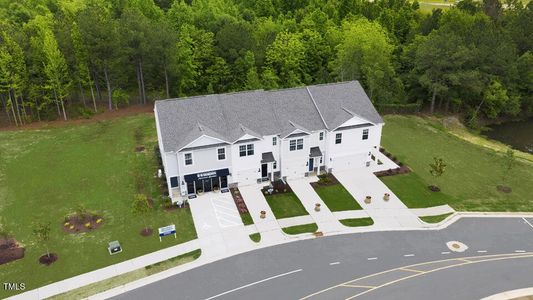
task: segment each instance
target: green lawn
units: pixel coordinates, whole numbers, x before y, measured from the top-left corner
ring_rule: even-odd
[[[360,206],[350,193],[345,189],[343,185],[339,183],[334,185],[324,186],[319,186],[314,189],[320,197],[331,211],[361,210],[362,209]]]
[[[304,215],[308,214],[303,205],[300,201],[298,197],[292,192],[283,193],[270,195],[264,195],[267,201],[276,218],[279,219],[292,217]]]
[[[261,237],[260,233],[253,233],[255,234],[250,234],[249,236],[251,240],[257,243],[259,243],[261,239]]]
[[[170,259],[133,271],[101,281],[52,297],[47,299],[54,300],[84,299],[95,294],[100,293],[130,282],[155,274],[180,265],[191,262],[201,256],[201,250],[199,249]]]
[[[188,208],[165,212],[160,205],[160,189],[154,175],[158,166],[152,150],[157,140],[153,116],[143,115],[124,119],[48,129],[8,132],[0,132],[0,222],[4,230],[10,233],[26,247],[25,258],[0,266],[3,281],[26,283],[27,291],[46,284],[113,264],[196,238],[192,217]],[[140,190],[155,199],[156,208],[147,217],[147,222],[154,228],[174,223],[178,231],[176,240],[171,235],[160,242],[156,233],[150,237],[143,237],[138,233],[144,227],[142,218],[132,215],[131,210],[132,197]],[[73,211],[80,204],[104,217],[104,226],[92,232],[75,235],[65,233],[61,227],[65,216]],[[40,265],[37,260],[45,251],[44,245],[37,244],[32,234],[33,222],[51,222],[50,250],[59,255],[59,260],[50,266]],[[118,240],[124,248],[122,253],[110,256],[107,251],[108,241]],[[133,150],[141,143],[148,150],[144,153],[137,153]],[[14,294],[1,290],[0,298]]]
[[[382,145],[401,161],[405,163],[415,172],[407,175],[399,175],[388,177],[382,177],[383,182],[389,186],[394,193],[410,207],[422,207],[438,205],[446,203],[459,211],[533,211],[533,200],[531,196],[533,189],[533,164],[528,162],[520,161],[516,164],[506,182],[513,190],[509,195],[497,191],[496,186],[502,183],[503,171],[502,163],[504,158],[501,153],[471,143],[461,139],[449,133],[436,121],[410,116],[389,115],[385,117],[385,126],[383,130]],[[433,156],[442,157],[447,164],[446,173],[441,177],[436,182],[429,172],[429,165],[433,160]],[[441,192],[433,193],[426,190],[428,185],[435,183],[441,188]]]
[[[341,224],[350,227],[369,226],[374,224],[374,220],[373,222],[372,218],[369,217],[367,218],[361,218],[347,219],[339,220]]]
[[[427,223],[438,223],[442,221],[452,214],[453,213],[447,213],[447,214],[432,216],[430,216],[420,217],[421,220]]]
[[[247,213],[240,214],[240,216],[244,225],[249,225],[254,224],[254,222],[249,212]]]
[[[293,235],[305,233],[313,233],[317,231],[319,227],[314,223],[310,223],[312,224],[307,224],[294,226],[283,228],[282,229],[285,233]]]

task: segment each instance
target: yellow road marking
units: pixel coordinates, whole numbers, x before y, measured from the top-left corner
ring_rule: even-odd
[[[376,288],[376,286],[360,285],[359,285],[344,284],[339,286],[343,287],[358,288],[363,288],[372,289]]]
[[[438,268],[432,270],[424,271],[395,280],[389,282],[375,287],[366,291],[364,291],[345,300],[349,300],[379,288],[404,280],[414,277],[446,269],[475,263],[493,261],[517,258],[524,258],[533,257],[533,252],[527,252],[525,253],[519,253],[497,254],[478,256],[474,256],[462,258],[454,258],[425,262],[392,269],[372,274],[350,280],[313,293],[302,298],[299,300],[304,300],[333,289],[345,285],[349,285],[350,282],[358,281],[364,279],[384,274],[403,269],[410,269],[413,267],[451,261],[464,261],[461,263],[455,264]],[[473,261],[467,258],[487,258]]]
[[[420,273],[425,273],[425,271],[418,270],[406,268],[400,268],[399,270],[407,271],[411,272]]]

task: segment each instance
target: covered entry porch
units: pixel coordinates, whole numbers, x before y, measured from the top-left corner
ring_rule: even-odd
[[[187,188],[187,193],[188,195],[206,192],[215,191],[223,189],[228,188],[228,181],[229,169],[226,168],[224,169],[215,170],[192,174],[185,175],[184,178]]]

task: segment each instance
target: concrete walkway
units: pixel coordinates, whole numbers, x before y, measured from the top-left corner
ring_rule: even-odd
[[[416,215],[407,208],[390,189],[366,168],[338,172],[332,171],[335,176],[358,202],[365,211],[374,221],[374,226],[382,228],[398,229],[400,228],[404,229],[419,228],[423,226],[423,224]],[[372,200],[370,204],[366,204],[364,200],[366,196],[371,196]],[[389,193],[391,198],[387,201],[383,200],[384,193]]]
[[[315,220],[309,215],[302,215],[304,216],[299,216],[288,218],[278,219],[278,223],[280,224],[281,228],[283,228],[301,225],[315,223]]]
[[[372,163],[370,167],[369,167],[365,169],[369,171],[369,173],[372,173],[380,171],[384,171],[390,169],[394,169],[399,167],[396,163],[382,153],[378,151],[378,152],[379,153],[375,154],[376,158],[376,162]],[[381,165],[377,164],[377,160],[381,161],[382,163]]]
[[[261,233],[261,243],[270,244],[278,241],[287,239],[287,236],[282,232],[281,227],[274,215],[264,196],[261,192],[261,187],[264,185],[257,184],[253,185],[239,187],[239,190],[246,204],[250,214],[251,215],[258,232]],[[260,218],[260,211],[266,211],[266,217],[263,219]]]
[[[455,210],[448,205],[446,203],[446,205],[424,208],[418,208],[410,209],[410,211],[414,214],[419,217],[428,216],[433,216],[442,215],[455,212]]]
[[[314,221],[318,226],[318,231],[322,231],[324,233],[330,233],[340,231],[346,229],[337,219],[333,213],[329,209],[309,183],[318,181],[318,177],[314,176],[309,177],[296,180],[289,180],[288,183]],[[319,203],[321,207],[320,211],[315,211],[315,204]]]
[[[334,212],[333,213],[338,220],[349,219],[365,218],[369,217],[368,213],[364,210],[350,210],[346,211],[342,211]]]
[[[230,193],[207,193],[189,201],[190,207],[201,248],[203,251],[203,255],[217,257],[224,256],[237,250],[242,249],[251,249],[256,245],[250,240],[248,232],[241,220],[236,206]]]

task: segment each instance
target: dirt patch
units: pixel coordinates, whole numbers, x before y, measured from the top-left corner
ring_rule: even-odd
[[[143,146],[138,146],[135,148],[135,152],[143,152],[145,151],[145,147]]]
[[[140,231],[140,235],[141,235],[145,237],[151,236],[153,232],[153,229],[151,228],[144,228]]]
[[[86,232],[94,230],[102,226],[104,222],[102,217],[94,214],[90,214],[85,214],[79,215],[77,214],[71,215],[67,217],[62,225],[63,230],[68,233],[73,233],[73,234]]]
[[[497,189],[499,192],[506,193],[510,193],[512,192],[512,188],[508,186],[501,185],[497,185]]]
[[[0,238],[0,265],[19,259],[24,258],[25,249],[19,245],[15,239],[11,238]]]
[[[39,263],[49,266],[50,265],[56,261],[57,261],[58,257],[58,255],[54,253],[50,253],[49,255],[47,254],[42,255],[39,259]]]
[[[430,185],[429,187],[428,185],[428,189],[433,192],[439,192],[440,190],[440,188],[434,185]]]

